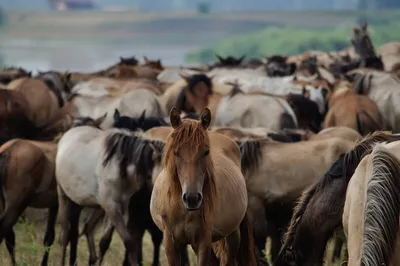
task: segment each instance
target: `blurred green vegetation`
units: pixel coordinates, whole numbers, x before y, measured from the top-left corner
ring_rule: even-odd
[[[350,45],[349,38],[352,26],[318,28],[304,27],[297,27],[291,26],[289,27],[269,27],[263,30],[256,31],[251,33],[237,36],[226,39],[218,43],[214,46],[207,47],[186,55],[187,62],[194,62],[207,63],[215,60],[215,53],[224,56],[232,55],[233,56],[239,56],[246,55],[247,58],[260,58],[264,56],[275,55],[290,55],[302,53],[306,50],[315,50],[330,51],[342,49]],[[389,41],[400,41],[400,20],[398,17],[394,22],[393,17],[389,20],[384,18],[374,19],[368,16],[358,16],[358,22],[368,20],[370,24],[369,29],[374,45],[377,47]]]

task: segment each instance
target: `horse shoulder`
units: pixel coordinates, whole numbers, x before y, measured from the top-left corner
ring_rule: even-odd
[[[234,140],[229,137],[217,132],[209,132],[210,141],[212,149],[215,150],[221,150],[225,156],[226,156],[233,161],[236,165],[240,167],[240,150],[238,146]]]

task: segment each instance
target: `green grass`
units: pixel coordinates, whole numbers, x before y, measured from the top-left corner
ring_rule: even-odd
[[[27,266],[40,265],[44,249],[42,244],[45,230],[47,212],[42,210],[28,209],[24,219],[21,218],[14,228],[16,235],[16,255],[17,265],[22,266]],[[125,250],[119,236],[115,233],[111,243],[110,248],[106,254],[103,265],[107,266],[122,265]],[[59,265],[61,254],[61,250],[59,242],[59,226],[56,227],[56,238],[53,246],[50,251],[49,266],[54,266]],[[88,257],[88,251],[86,237],[81,237],[79,241],[77,253],[78,265],[87,265]],[[146,233],[144,239],[144,246],[143,250],[144,266],[149,266],[152,262],[153,247],[150,235]],[[0,265],[10,265],[9,255],[4,244],[0,246]],[[341,262],[330,263],[331,254],[333,249],[333,243],[329,243],[327,249],[326,262],[325,266],[340,266]],[[160,260],[161,266],[168,266],[163,246],[161,246],[161,251]],[[196,265],[195,260],[195,256],[193,250],[189,247],[189,254],[191,265]],[[97,231],[96,238],[96,248],[102,235],[102,226]],[[69,252],[67,249],[67,263],[69,260]],[[267,258],[271,260],[267,253]],[[266,244],[268,249],[269,243]]]
[[[306,50],[315,50],[330,51],[342,49],[350,45],[349,38],[352,24],[335,27],[315,28],[307,27],[270,27],[247,34],[240,35],[228,38],[214,45],[206,47],[186,55],[187,62],[197,62],[206,63],[215,60],[215,53],[225,56],[230,55],[238,56],[245,55],[248,57],[253,57],[260,58],[264,56],[280,54],[281,55],[290,55],[302,53]],[[377,47],[389,41],[400,41],[400,31],[397,30],[400,26],[400,18],[398,13],[394,13],[385,17],[378,16],[370,21],[374,23],[369,29],[374,45]]]

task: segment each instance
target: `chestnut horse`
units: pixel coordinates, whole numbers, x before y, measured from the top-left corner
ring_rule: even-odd
[[[153,220],[164,234],[164,243],[169,265],[181,265],[181,247],[187,244],[191,245],[197,256],[197,266],[213,265],[218,258],[212,256],[212,248],[223,265],[256,265],[253,242],[251,224],[247,216],[247,194],[245,180],[240,169],[240,149],[232,140],[218,133],[207,132],[211,121],[211,111],[206,107],[200,117],[200,121],[189,119],[181,119],[177,110],[173,108],[170,113],[171,124],[174,129],[167,139],[164,156],[164,169],[156,179],[151,198],[150,209]]]

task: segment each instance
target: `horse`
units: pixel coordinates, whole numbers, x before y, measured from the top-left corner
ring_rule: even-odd
[[[8,67],[1,70],[0,71],[0,84],[5,85],[16,79],[26,77],[31,77],[31,75],[32,73],[25,70],[21,68],[12,67]]]
[[[392,266],[399,265],[400,261],[400,254],[399,256],[400,244],[398,241],[400,234],[399,230],[400,194],[400,141],[389,143],[379,143],[375,145],[370,154],[365,156],[359,164],[349,182],[345,199],[342,222],[347,239],[348,252],[349,256],[347,264],[351,266],[362,265],[388,265]]]
[[[324,121],[324,127],[345,126],[358,130],[361,135],[365,135],[380,130],[384,130],[386,126],[383,118],[375,102],[365,95],[357,95],[352,88],[350,84],[346,82],[342,82],[337,86],[329,100],[329,110]]]
[[[294,142],[310,140],[324,140],[330,138],[336,137],[350,141],[355,143],[361,140],[362,136],[355,130],[348,127],[342,127],[332,127],[326,128],[318,132],[317,134],[309,130],[295,129],[296,130],[289,129],[285,129],[276,133],[269,133],[266,135],[274,140],[284,142]]]
[[[73,92],[65,112],[73,116],[80,116],[97,117],[107,112],[107,116],[101,127],[105,129],[112,127],[114,120],[113,114],[117,108],[122,115],[133,117],[139,117],[145,109],[148,116],[163,117],[165,113],[163,106],[160,103],[156,94],[150,90],[144,89],[137,89],[129,91],[120,95],[119,94],[115,95],[112,94],[104,88],[96,89],[95,88],[88,90],[90,87],[83,86],[82,88],[74,87]]]
[[[266,60],[265,69],[269,77],[280,77],[293,75],[297,67],[295,63],[288,63],[287,61],[287,57],[283,56],[276,55],[269,57],[265,57]]]
[[[62,229],[63,233],[61,241],[63,249],[61,260],[62,266],[65,261],[66,244],[71,243],[70,264],[74,265],[76,261],[76,252],[78,236],[78,227],[79,217],[82,207],[101,207],[104,211],[108,218],[108,225],[100,243],[100,264],[101,264],[113,232],[115,228],[122,239],[129,256],[129,262],[133,265],[137,265],[137,248],[132,235],[124,224],[123,215],[128,205],[130,197],[142,189],[148,178],[140,173],[145,165],[140,162],[141,156],[134,156],[143,149],[144,142],[139,133],[131,133],[125,130],[117,129],[109,129],[105,131],[88,126],[81,126],[69,130],[60,139],[58,152],[56,158],[56,172],[58,199],[60,210],[59,215],[62,222]],[[96,256],[91,255],[88,263],[93,264],[96,260]],[[85,164],[82,164],[81,156],[85,156]],[[79,147],[79,152],[75,151]],[[75,152],[71,155],[73,149]]]
[[[42,260],[41,265],[47,265],[50,248],[54,242],[56,217],[58,209],[55,174],[55,160],[57,149],[57,144],[53,142],[47,142],[33,141],[21,139],[14,139],[7,142],[0,147],[0,244],[5,237],[7,247],[11,260],[11,265],[16,266],[15,251],[15,236],[13,228],[20,216],[27,207],[42,208],[48,208],[49,211],[44,241],[45,251]]]
[[[400,80],[396,77],[391,74],[378,71],[370,71],[365,74],[355,74],[355,81],[354,89],[356,93],[362,95],[366,95],[375,102],[378,108],[384,119],[387,130],[391,130],[396,133],[400,131],[400,122],[399,117],[400,113],[400,109],[397,103],[400,95]]]
[[[383,63],[384,63],[385,68],[384,70],[389,72],[393,71],[396,67],[396,66],[400,61],[400,42],[389,42],[380,46],[377,52],[379,57],[381,58]]]
[[[10,90],[17,91],[24,95],[26,100],[28,104],[29,112],[28,116],[31,121],[37,126],[43,125],[51,119],[64,104],[61,94],[61,89],[56,88],[48,86],[46,82],[42,79],[36,78],[25,78],[27,77],[14,80],[7,85],[7,88]]]
[[[209,109],[205,108],[198,121],[190,119],[181,119],[176,108],[170,111],[170,120],[174,131],[168,136],[163,157],[165,167],[155,181],[151,197],[150,208],[151,215],[155,223],[164,234],[164,243],[169,265],[181,265],[181,245],[190,244],[197,255],[197,266],[215,265],[218,257],[223,265],[247,265],[251,266],[256,265],[251,226],[247,216],[247,196],[245,180],[240,169],[240,152],[238,146],[229,138],[220,134],[207,131],[211,121],[211,113]],[[236,208],[229,208],[233,204]],[[213,257],[212,249],[216,253]]]
[[[334,231],[340,228],[347,186],[350,179],[359,163],[365,155],[370,153],[374,144],[380,142],[391,142],[399,140],[399,136],[394,135],[384,132],[376,132],[362,139],[351,151],[341,154],[339,158],[334,162],[321,180],[313,185],[309,186],[302,194],[295,208],[278,257],[274,263],[277,266],[288,266],[295,265],[302,266],[317,265],[322,266],[324,252],[327,242],[332,235]],[[335,257],[340,257],[340,248],[335,251]]]
[[[263,127],[268,128],[272,131],[278,131],[285,128],[298,128],[298,122],[294,112],[286,100],[279,97],[275,97],[262,94],[246,94],[239,88],[235,86],[230,93],[222,97],[217,106],[213,126],[246,127]]]
[[[357,26],[353,27],[350,39],[353,46],[355,50],[360,57],[361,62],[359,66],[364,67],[371,68],[379,70],[384,70],[384,66],[381,58],[377,57],[376,52],[370,37],[368,33],[368,23],[364,22],[361,26]]]
[[[163,118],[157,117],[145,117],[145,113],[146,111],[145,109],[139,118],[130,117],[126,116],[121,116],[119,111],[116,108],[113,116],[114,120],[113,128],[123,128],[127,129],[131,131],[135,131],[139,130],[146,131],[151,128],[161,126],[167,126],[168,124]]]
[[[354,142],[327,135],[326,139],[302,141],[291,143],[284,143],[273,141],[269,138],[254,140],[237,141],[241,151],[241,168],[246,180],[249,202],[249,214],[252,221],[256,246],[259,251],[263,251],[265,247],[267,228],[271,233],[271,256],[273,261],[277,258],[281,244],[281,236],[290,220],[295,202],[307,187],[318,182],[334,161],[343,153],[350,151],[354,147]]]
[[[37,139],[40,134],[40,128],[31,120],[33,111],[30,107],[25,95],[20,92],[6,89],[0,89],[0,121],[1,126],[0,133],[0,145],[13,138]]]

